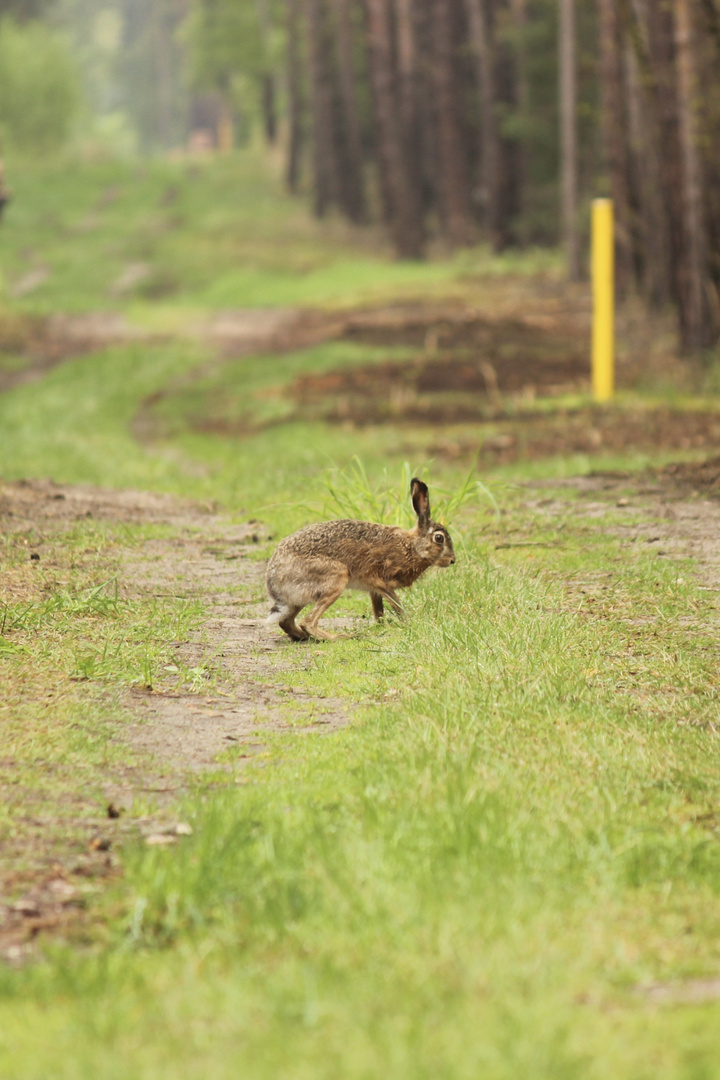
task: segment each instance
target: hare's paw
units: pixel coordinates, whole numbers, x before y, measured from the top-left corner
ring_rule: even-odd
[[[280,627],[293,641],[302,641],[307,640],[310,636],[309,632],[302,625],[298,625],[293,619],[286,619],[279,622]]]
[[[301,622],[300,629],[304,631],[306,638],[310,638],[323,641],[336,641],[341,635],[335,634],[321,629],[316,626],[311,626]]]

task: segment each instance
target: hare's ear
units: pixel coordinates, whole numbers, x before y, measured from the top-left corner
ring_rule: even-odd
[[[417,478],[413,478],[411,482],[411,494],[413,507],[418,518],[418,524],[421,530],[428,530],[430,519],[430,509],[428,488],[425,483]]]

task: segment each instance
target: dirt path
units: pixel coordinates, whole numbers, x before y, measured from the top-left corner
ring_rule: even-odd
[[[200,600],[206,612],[198,629],[171,646],[174,655],[151,687],[135,687],[120,693],[97,682],[78,683],[59,672],[50,674],[50,684],[35,684],[31,674],[22,673],[16,701],[37,702],[38,711],[63,698],[82,710],[83,701],[107,694],[115,749],[107,764],[84,769],[80,786],[76,767],[48,766],[52,775],[37,791],[30,779],[17,784],[23,767],[6,754],[0,755],[0,800],[12,810],[12,830],[0,844],[0,955],[16,964],[34,953],[34,941],[48,933],[80,939],[88,932],[86,898],[122,869],[116,850],[125,837],[141,834],[148,843],[181,842],[183,827],[177,820],[177,804],[202,773],[205,781],[228,782],[264,749],[268,734],[283,730],[314,738],[347,725],[352,714],[347,702],[306,694],[286,684],[282,674],[310,661],[308,649],[299,649],[265,623],[268,607],[263,581],[268,538],[256,522],[236,524],[207,508],[155,494],[58,485],[43,480],[0,485],[0,532],[16,554],[4,576],[0,599],[39,599],[49,578],[33,578],[33,566],[58,579],[64,575],[64,539],[79,522],[105,522],[116,532],[121,525],[161,526],[150,539],[112,546],[112,564],[106,568],[117,576],[120,596],[130,601],[174,597]],[[42,740],[35,767],[43,769]],[[53,737],[53,729],[44,728],[39,739]],[[96,576],[102,577],[103,565],[95,564]]]
[[[352,719],[348,703],[298,692],[285,675],[310,660],[312,646],[294,646],[267,625],[262,563],[273,544],[257,522],[235,523],[211,509],[160,495],[33,482],[0,485],[0,535],[11,553],[0,596],[37,600],[43,587],[37,568],[61,579],[68,564],[65,536],[87,519],[108,523],[116,531],[125,524],[157,526],[142,543],[115,544],[110,556],[122,596],[130,600],[175,597],[200,600],[206,612],[198,630],[174,644],[166,669],[154,675],[154,686],[121,691],[100,682],[78,683],[57,671],[55,685],[36,685],[28,674],[14,698],[45,710],[61,699],[81,712],[84,702],[106,700],[113,724],[111,764],[85,768],[79,782],[76,765],[53,766],[47,781],[36,772],[44,767],[43,741],[53,730],[39,728],[36,770],[18,782],[18,764],[9,752],[0,754],[0,803],[12,807],[12,833],[0,833],[0,956],[16,964],[34,953],[34,943],[48,933],[78,940],[91,936],[89,897],[123,869],[117,850],[128,837],[141,835],[149,843],[182,843],[177,813],[183,794],[198,782],[227,782],[241,777],[249,762],[259,763],[269,735],[285,729],[311,739],[337,730]],[[483,312],[459,303],[397,305],[358,312],[301,312],[289,309],[220,312],[184,329],[182,335],[208,344],[208,364],[263,351],[296,348],[333,337],[373,344],[418,346],[419,362],[404,373],[420,393],[434,374],[433,362],[443,354],[443,378],[457,348],[458,393],[503,391],[504,369],[468,368],[462,351],[483,356],[496,340],[517,342],[526,364],[528,349],[540,334],[550,356],[566,355],[568,370],[560,380],[579,377],[577,343],[587,335],[585,301],[558,307],[554,297],[539,296],[518,321],[515,308]],[[620,531],[629,543],[648,543],[664,558],[694,556],[703,586],[715,591],[720,585],[720,462],[696,473],[691,465],[644,477],[592,477],[574,481],[587,516],[604,514],[609,500],[628,508],[628,526]],[[40,378],[58,362],[111,345],[160,343],[164,338],[130,325],[121,314],[63,315],[27,326],[19,324],[11,351],[24,359],[21,367],[0,370],[0,392]],[[556,433],[545,416],[535,441],[515,423],[485,447],[497,461],[565,452],[572,449],[624,448],[626,428],[634,445],[646,422],[630,416],[619,433],[602,419],[560,417]],[[671,445],[685,448],[718,446],[717,416],[661,419]],[[333,420],[325,384],[307,379],[292,389],[304,407]],[[375,401],[386,401],[385,369],[376,368],[370,381],[349,395],[379,422]],[[566,513],[567,505],[538,499],[534,491],[527,509],[545,514]],[[431,451],[451,458],[476,451],[453,441]],[[0,724],[15,706],[4,688],[0,700]],[[152,412],[141,409],[136,424],[152,430]],[[533,385],[544,386],[540,364]],[[102,558],[93,564],[102,581]],[[346,399],[347,386],[332,391]],[[345,405],[336,418],[347,423]]]
[[[714,592],[720,590],[720,457],[704,463],[677,465],[639,475],[623,474],[597,474],[567,482],[579,492],[586,514],[606,513],[608,501],[629,518],[628,524],[619,526],[619,535],[628,542],[649,545],[658,558],[694,560],[694,573],[703,587]]]
[[[305,661],[291,643],[266,624],[268,605],[264,587],[264,561],[257,561],[258,548],[267,549],[267,538],[255,523],[234,526],[219,516],[186,512],[175,537],[146,541],[140,553],[128,553],[123,563],[130,595],[177,596],[200,599],[209,611],[201,631],[175,647],[178,664],[197,674],[197,683],[208,682],[207,691],[181,692],[158,683],[149,691],[133,693],[133,706],[140,720],[122,732],[135,748],[149,754],[179,779],[186,773],[217,767],[217,757],[231,747],[243,758],[262,750],[262,739],[268,732],[286,729],[290,723],[296,732],[311,733],[333,730],[348,723],[347,705],[278,685],[277,676]]]
[[[271,309],[240,309],[215,313],[181,328],[171,334],[160,334],[131,323],[121,312],[95,312],[84,314],[58,313],[43,319],[18,316],[13,327],[0,327],[0,349],[16,356],[18,362],[10,367],[0,367],[0,393],[18,386],[38,381],[57,365],[82,355],[115,346],[139,345],[150,347],[172,340],[202,341],[213,351],[223,355],[244,356],[258,351],[281,350],[333,333],[334,322],[327,318],[289,308]]]
[[[317,698],[277,684],[277,675],[297,665],[298,652],[286,638],[266,624],[268,602],[264,586],[264,555],[270,540],[258,522],[236,524],[202,506],[151,493],[58,485],[51,482],[35,481],[4,485],[2,499],[3,517],[13,517],[13,529],[27,528],[60,531],[70,523],[87,518],[117,524],[170,526],[169,534],[120,551],[119,592],[128,600],[171,597],[201,601],[208,613],[200,630],[175,645],[177,664],[195,674],[196,689],[177,691],[178,673],[170,670],[150,688],[136,689],[127,698],[139,721],[124,728],[120,737],[180,775],[213,767],[217,754],[228,748],[228,742],[256,742],[264,732],[285,728],[290,721],[298,731],[296,716],[288,718],[288,703],[308,719],[301,731],[332,730],[347,723],[347,709],[334,700]]]

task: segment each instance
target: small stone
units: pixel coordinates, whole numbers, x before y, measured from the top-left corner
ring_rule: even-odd
[[[26,898],[9,905],[9,910],[26,917],[37,917],[41,914],[41,910],[38,904],[33,900]]]
[[[152,834],[146,837],[146,844],[150,846],[163,846],[176,843],[178,837],[168,834]]]

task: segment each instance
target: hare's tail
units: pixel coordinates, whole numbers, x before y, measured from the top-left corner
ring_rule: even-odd
[[[293,619],[299,608],[284,599],[281,599],[268,589],[269,597],[272,602],[272,606],[266,621],[270,624],[280,623],[289,616]]]
[[[275,599],[273,605],[266,620],[268,624],[272,624],[279,623],[286,616],[290,614],[292,610],[291,606]]]

